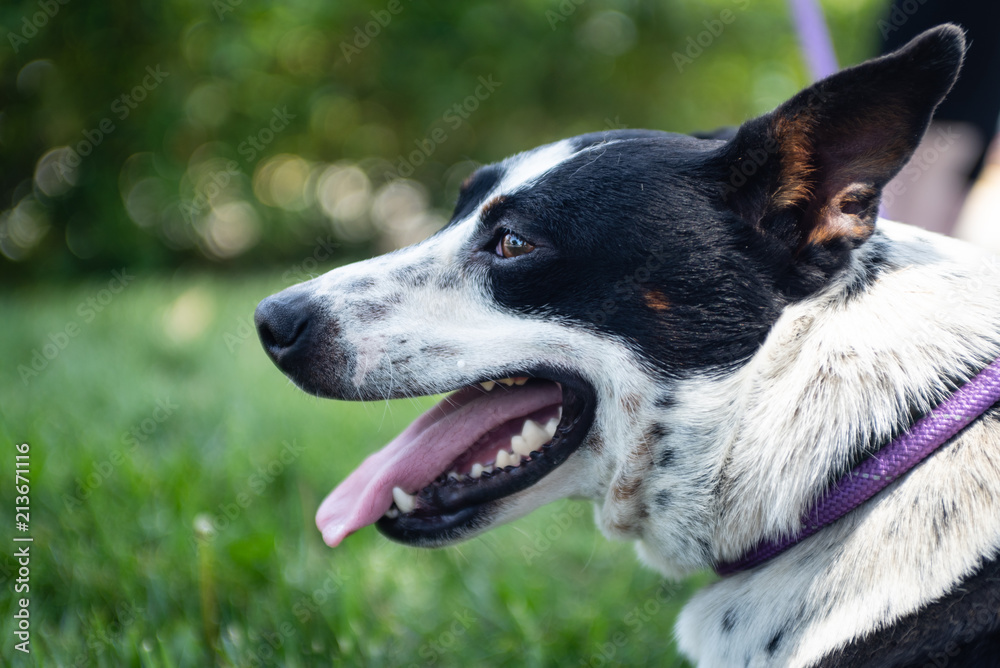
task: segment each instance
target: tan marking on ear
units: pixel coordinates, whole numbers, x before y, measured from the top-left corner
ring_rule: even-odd
[[[845,211],[845,207],[850,207],[852,204],[868,208],[864,200],[875,196],[874,188],[858,183],[853,183],[843,187],[831,197],[826,198],[826,202],[816,211],[816,224],[806,239],[805,244],[823,245],[837,239],[845,239],[855,244],[861,243],[869,238],[874,231],[875,223],[875,216],[864,216]],[[864,209],[858,213],[864,213]]]
[[[647,306],[651,309],[660,312],[667,311],[670,307],[670,302],[662,292],[658,290],[651,290],[646,291],[644,299]]]
[[[778,209],[804,204],[812,197],[813,191],[811,179],[815,171],[813,149],[811,134],[816,120],[805,109],[791,118],[779,117],[774,124],[774,135],[777,142],[781,165],[778,189],[771,196],[772,207]]]

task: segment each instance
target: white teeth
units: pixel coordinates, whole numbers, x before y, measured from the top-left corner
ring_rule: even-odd
[[[500,383],[508,387],[509,387],[513,386],[515,382],[513,378],[501,378],[503,379],[498,379],[496,382]]]
[[[561,420],[561,418],[563,414],[563,409],[560,405],[557,411],[557,419]]]
[[[528,381],[528,377],[515,377],[512,379],[514,384],[518,386],[522,386]]]
[[[527,443],[531,450],[536,450],[548,441],[549,437],[546,431],[536,421],[528,419],[524,423],[521,435]]]
[[[458,471],[451,470],[453,471],[449,471],[447,475],[448,479],[453,480],[458,480],[462,477],[456,472]]]
[[[498,451],[496,456],[495,465],[498,469],[502,469],[510,465],[510,454],[505,450]]]
[[[544,427],[545,431],[550,439],[555,435],[560,420],[555,416],[548,421]]]
[[[391,519],[395,519],[399,516],[399,512],[397,508],[391,507],[387,512],[386,510],[385,516]]]
[[[509,466],[518,467],[520,464],[522,458],[520,454],[515,453],[509,456]]]
[[[416,501],[415,497],[407,493],[397,486],[392,491],[393,499],[398,509],[403,513],[407,513],[415,509]]]
[[[520,435],[516,435],[511,438],[511,444],[513,452],[519,455],[527,457],[532,452],[532,448],[528,446],[527,441]]]
[[[478,462],[473,464],[470,474],[472,478],[476,479],[480,478],[485,468]]]
[[[480,383],[483,389],[488,392],[492,390],[496,385],[495,381],[489,380],[491,381],[485,381]]]

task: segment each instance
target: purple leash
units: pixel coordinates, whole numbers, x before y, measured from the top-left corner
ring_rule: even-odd
[[[814,81],[824,78],[835,73],[839,70],[831,38],[820,7],[815,0],[790,0],[793,19],[798,35],[800,46],[806,58],[810,72]]]
[[[728,575],[752,568],[777,555],[852,511],[923,461],[927,457],[1000,400],[1000,359],[988,366],[946,400],[918,421],[909,429],[837,481],[802,520],[802,528],[798,533],[779,540],[765,541],[736,561],[717,565],[715,569],[719,575]]]

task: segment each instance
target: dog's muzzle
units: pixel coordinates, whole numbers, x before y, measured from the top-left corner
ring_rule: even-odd
[[[340,391],[341,379],[349,373],[350,356],[339,344],[339,327],[336,320],[326,313],[310,291],[299,284],[262,300],[255,312],[255,322],[262,345],[273,362],[297,385],[307,392],[326,398],[340,398],[344,394]]]

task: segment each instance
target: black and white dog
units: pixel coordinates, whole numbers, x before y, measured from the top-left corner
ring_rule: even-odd
[[[323,502],[316,521],[330,546],[370,523],[396,541],[435,547],[466,539],[564,496],[594,499],[598,526],[609,537],[636,541],[642,560],[671,577],[736,561],[762,542],[797,533],[807,512],[835,481],[882,449],[1000,356],[1000,268],[964,244],[877,218],[881,189],[906,163],[957,75],[965,49],[961,29],[945,25],[920,36],[902,50],[833,75],[738,129],[729,141],[650,131],[599,132],[557,142],[479,169],[466,181],[449,225],[421,244],[344,267],[265,299],[255,314],[261,340],[274,362],[306,392],[335,399],[376,400],[455,392],[366,461]],[[679,646],[698,666],[989,666],[1000,661],[1000,408],[991,407],[906,475],[819,532],[761,564],[727,576],[694,596],[676,627]]]

